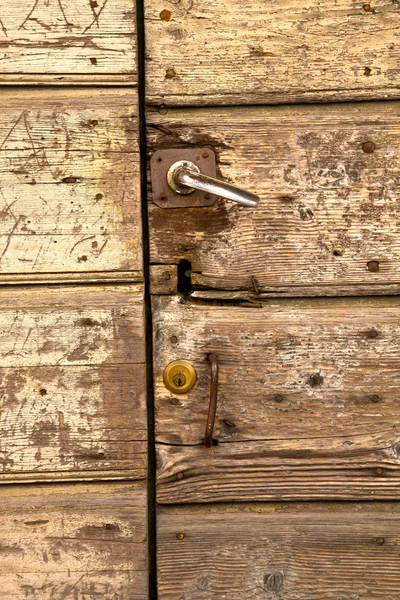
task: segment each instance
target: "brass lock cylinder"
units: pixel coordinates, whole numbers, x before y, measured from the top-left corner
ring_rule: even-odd
[[[192,389],[196,383],[197,377],[196,373],[192,365],[187,360],[177,360],[168,364],[164,371],[163,380],[164,378],[164,384],[169,391],[175,394],[182,394],[186,393]]]

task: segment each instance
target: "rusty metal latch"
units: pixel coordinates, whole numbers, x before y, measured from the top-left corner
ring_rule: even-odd
[[[218,197],[236,202],[247,207],[257,207],[259,196],[217,179],[216,178],[216,168],[215,153],[209,148],[189,148],[181,149],[158,150],[151,158],[151,168],[153,201],[159,206],[165,208],[210,206]]]
[[[218,396],[218,385],[219,365],[218,356],[213,353],[207,356],[207,358],[211,365],[211,373],[210,396],[209,406],[204,441],[204,447],[210,448],[213,444],[213,434],[215,422]]]

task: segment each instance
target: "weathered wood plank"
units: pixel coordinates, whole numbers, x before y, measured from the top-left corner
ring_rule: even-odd
[[[0,445],[1,482],[54,479],[101,478],[143,478],[146,474],[146,420],[143,303],[142,284],[121,286],[2,288],[0,295],[0,418],[2,433]]]
[[[2,274],[40,274],[44,273],[142,271],[138,131],[136,94],[121,90],[4,90],[0,91],[0,282]]]
[[[169,295],[176,293],[178,284],[177,269],[175,265],[150,265],[150,294]]]
[[[344,498],[348,499],[398,497],[400,483],[399,432],[400,410],[398,400],[400,386],[399,327],[400,298],[392,297],[355,299],[351,298],[264,301],[261,309],[198,304],[164,296],[153,300],[156,439],[158,452],[158,499],[160,503],[309,498]],[[163,384],[163,372],[169,361],[187,359],[197,371],[197,385],[188,394],[172,395]],[[214,437],[218,444],[210,450],[203,447],[203,442],[209,402],[210,366],[206,358],[209,353],[217,353],[220,363],[218,406]]]
[[[92,0],[85,2],[78,0],[53,0],[32,0],[28,3],[20,0],[14,0],[8,3],[2,3],[0,10],[1,51],[0,83],[54,83],[69,82],[90,84],[107,81],[115,83],[124,82],[129,78],[131,85],[136,83],[136,22],[135,3],[130,0]]]
[[[324,293],[340,294],[347,285],[351,294],[385,293],[400,282],[400,243],[398,228],[400,171],[397,158],[400,141],[399,115],[400,104],[396,102],[317,106],[193,109],[173,109],[162,115],[156,112],[149,113],[149,149],[210,146],[216,153],[219,177],[261,195],[260,205],[253,210],[229,202],[217,201],[211,208],[163,209],[151,203],[150,208],[151,260],[154,264],[176,264],[184,258],[192,263],[194,289],[250,290],[263,293],[318,295],[318,286],[324,286]]]
[[[147,84],[148,103],[173,105],[262,104],[309,101],[316,102],[325,101],[400,98],[399,48],[396,41],[400,31],[399,19],[400,11],[398,1],[376,0],[372,4],[350,0],[338,0],[333,3],[328,0],[279,0],[262,4],[257,0],[237,0],[208,2],[204,0],[150,0],[146,2]]]
[[[0,501],[1,542],[0,549],[0,598],[22,600],[29,598],[40,600],[67,599],[81,600],[100,598],[107,600],[146,600],[147,595],[146,498],[145,484],[101,484],[79,485],[13,486],[3,488]]]
[[[288,504],[266,504],[261,508],[256,505],[241,505],[241,511],[236,507],[203,507],[199,510],[183,508],[172,510],[161,508],[158,515],[158,579],[160,600],[226,600],[247,600],[255,598],[276,598],[280,600],[398,600],[400,593],[399,569],[400,519],[399,504],[373,503],[363,504]]]

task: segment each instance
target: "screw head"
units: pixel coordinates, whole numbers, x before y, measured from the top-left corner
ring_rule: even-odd
[[[178,538],[176,539],[183,540],[185,538],[185,534],[183,533],[178,533],[176,537]]]
[[[376,538],[376,543],[380,545],[383,545],[385,541],[384,538],[380,537]]]
[[[168,21],[170,20],[172,15],[171,11],[165,9],[161,11],[160,15],[160,19],[163,21]]]

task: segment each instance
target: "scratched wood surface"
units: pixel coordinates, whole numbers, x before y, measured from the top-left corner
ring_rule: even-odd
[[[192,283],[195,289],[242,290],[264,293],[318,295],[320,285],[328,295],[385,293],[400,283],[399,195],[400,104],[396,102],[284,107],[172,109],[163,114],[153,111],[148,114],[150,152],[163,148],[210,147],[216,152],[218,177],[260,195],[260,204],[254,210],[219,200],[209,208],[165,209],[150,203],[151,262],[155,264],[176,264],[184,258],[192,263]]]
[[[164,507],[158,511],[158,575],[160,600],[246,600],[260,598],[287,600],[396,600],[400,597],[399,560],[400,530],[400,512],[398,503],[322,503],[302,503],[255,505],[181,508],[171,509]]]
[[[34,0],[12,0],[12,2],[2,2],[0,8],[0,32],[1,40],[0,83],[79,84],[136,84],[136,18],[135,3],[130,0]]]
[[[177,297],[153,297],[155,388],[155,420],[158,461],[158,502],[163,503],[202,502],[240,500],[335,498],[358,499],[398,497],[400,483],[399,430],[400,410],[398,400],[400,387],[399,328],[400,299],[396,297],[275,300],[264,302],[262,308],[197,304]],[[171,360],[187,359],[197,371],[197,383],[190,393],[179,395],[171,394],[163,384],[163,371]],[[206,358],[212,352],[219,356],[220,367],[217,415],[214,432],[215,446],[207,450],[203,445],[210,393],[210,366]]]
[[[142,269],[141,246],[141,227],[137,102],[135,93],[122,90],[45,89],[2,89],[0,94],[0,280],[23,274],[31,279],[36,274],[40,277],[47,273],[96,273],[97,280],[100,272],[129,272],[136,279]]]
[[[145,5],[147,57],[147,98],[149,103],[175,105],[258,104],[298,102],[398,98],[400,81],[398,36],[400,32],[400,7],[396,0],[379,0],[369,3],[352,0],[278,0],[271,2],[260,2],[256,0],[217,0],[210,2],[203,0],[149,0]]]
[[[2,489],[0,504],[1,539],[0,548],[0,598],[18,600],[34,599],[41,600],[65,599],[84,600],[99,598],[106,600],[144,600],[147,596],[146,495],[144,484],[116,484],[21,486],[11,486]]]
[[[2,433],[0,441],[0,482],[61,479],[142,478],[146,476],[146,426],[144,337],[142,284],[121,286],[7,287],[2,289],[0,295],[0,420]]]

